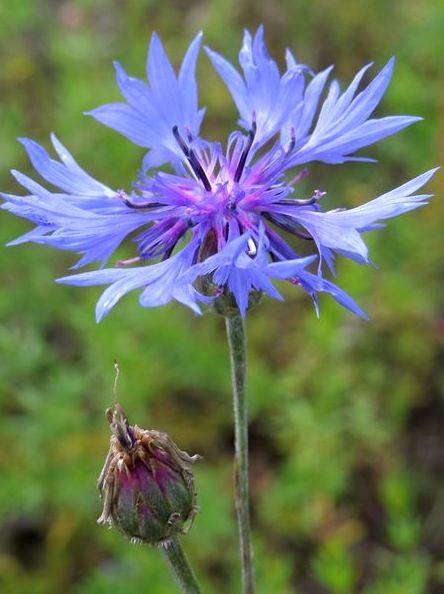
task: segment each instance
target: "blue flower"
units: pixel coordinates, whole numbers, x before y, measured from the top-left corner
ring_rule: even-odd
[[[12,173],[29,194],[22,196],[4,194],[3,208],[34,223],[36,227],[10,244],[28,241],[50,245],[82,255],[75,268],[98,261],[103,269],[63,277],[59,282],[81,286],[108,285],[95,309],[98,321],[107,314],[126,293],[139,288],[141,306],[156,307],[175,299],[200,314],[200,305],[231,294],[243,316],[247,310],[251,293],[261,292],[277,299],[283,299],[273,282],[285,280],[309,293],[318,309],[318,293],[327,292],[340,304],[362,317],[367,317],[353,299],[324,275],[333,271],[337,254],[364,264],[370,260],[362,234],[382,227],[385,220],[425,205],[431,195],[416,192],[433,176],[434,169],[356,208],[325,211],[321,208],[325,192],[314,190],[311,195],[302,197],[295,192],[299,181],[308,174],[306,169],[293,170],[314,160],[334,164],[347,161],[372,160],[355,154],[361,149],[408,126],[421,118],[406,116],[371,117],[389,84],[393,69],[393,59],[365,86],[361,83],[370,65],[361,69],[343,93],[335,80],[327,86],[332,67],[315,74],[287,51],[285,71],[282,75],[266,48],[261,27],[253,37],[246,31],[239,57],[243,75],[221,56],[206,47],[209,58],[229,89],[239,112],[239,124],[245,130],[230,133],[226,147],[198,136],[204,113],[198,106],[195,70],[201,39],[201,33],[192,42],[176,76],[157,35],[152,35],[147,62],[147,83],[130,76],[116,63],[117,81],[126,102],[105,105],[90,112],[92,116],[148,150],[132,190],[112,189],[87,174],[53,135],[51,139],[59,160],[52,159],[43,147],[28,139],[21,140],[35,169],[56,190],[51,191],[19,172]],[[135,245],[136,256],[109,268],[103,267],[121,243],[130,237]],[[169,171],[152,171],[156,166],[169,164]],[[311,245],[313,254],[303,256]]]

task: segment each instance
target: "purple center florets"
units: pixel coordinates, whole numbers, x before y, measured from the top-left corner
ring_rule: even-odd
[[[86,173],[54,135],[52,141],[60,160],[53,160],[42,146],[28,139],[21,139],[37,172],[59,191],[51,192],[22,173],[12,171],[18,182],[30,193],[25,196],[5,195],[4,209],[33,221],[35,228],[11,243],[33,241],[82,254],[76,268],[98,261],[104,266],[119,245],[129,236],[137,243],[138,257],[117,262],[117,266],[65,277],[58,281],[81,286],[109,284],[97,304],[96,317],[101,320],[128,291],[142,289],[139,301],[143,307],[159,306],[176,299],[200,314],[200,302],[208,303],[222,293],[231,295],[243,316],[247,311],[250,294],[260,292],[282,300],[273,280],[286,280],[305,289],[312,297],[317,308],[317,293],[328,292],[336,301],[359,315],[366,316],[356,303],[324,275],[334,273],[336,256],[341,255],[363,264],[370,261],[362,233],[382,227],[382,221],[425,205],[430,195],[414,193],[432,177],[434,170],[424,173],[399,187],[355,208],[322,211],[320,200],[325,193],[317,190],[311,195],[294,197],[294,187],[306,174],[305,165],[316,160],[330,164],[373,160],[356,155],[357,151],[399,131],[422,118],[407,116],[371,117],[391,80],[394,63],[392,58],[367,86],[362,84],[370,64],[363,67],[343,92],[336,80],[327,83],[332,67],[315,74],[286,50],[286,69],[283,75],[266,49],[261,26],[253,38],[246,30],[239,58],[242,74],[220,55],[206,48],[210,60],[230,92],[239,112],[239,124],[247,133],[232,132],[225,152],[219,143],[205,141],[199,134],[205,110],[199,108],[195,72],[202,34],[197,35],[187,51],[178,73],[174,71],[156,34],[152,36],[147,63],[147,82],[129,76],[119,63],[115,64],[117,81],[125,101],[104,105],[90,112],[93,117],[148,150],[142,162],[142,173],[132,193],[112,190]],[[313,254],[301,257],[294,237],[303,240]],[[152,170],[168,164],[171,172]],[[203,283],[213,291],[202,290]]]
[[[255,163],[250,163],[253,154],[256,126],[253,113],[253,126],[246,137],[239,133],[233,133],[225,155],[220,145],[196,140],[190,135],[184,141],[176,125],[172,131],[185,158],[182,176],[159,172],[154,178],[146,177],[136,185],[140,196],[129,198],[123,191],[117,196],[132,209],[158,212],[160,219],[136,238],[140,259],[158,257],[168,258],[178,243],[190,231],[202,241],[210,235],[215,238],[213,253],[221,251],[229,241],[230,231],[234,226],[236,235],[250,233],[245,252],[253,259],[257,254],[257,244],[254,238],[260,237],[259,228],[263,227],[271,257],[278,261],[281,255],[275,231],[270,227],[270,223],[303,239],[312,240],[311,236],[284,214],[279,214],[278,206],[303,207],[318,211],[317,202],[326,193],[317,190],[310,199],[285,199],[294,189],[284,180],[285,162],[294,145],[294,137],[285,151],[278,143]],[[307,175],[306,169],[292,179],[293,184]],[[133,263],[132,259],[119,264]]]

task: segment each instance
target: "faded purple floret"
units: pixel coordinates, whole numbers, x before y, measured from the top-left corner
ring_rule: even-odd
[[[30,241],[52,245],[82,255],[75,268],[97,261],[104,265],[122,242],[131,236],[137,252],[134,258],[117,262],[117,266],[64,277],[59,282],[81,286],[108,285],[95,310],[100,321],[127,292],[141,288],[140,305],[153,308],[175,299],[200,314],[200,304],[231,293],[244,316],[252,292],[261,292],[278,299],[283,299],[273,282],[286,280],[310,293],[317,309],[317,294],[324,291],[345,307],[365,318],[363,310],[341,289],[323,275],[334,270],[334,260],[338,254],[363,264],[370,261],[362,233],[384,226],[382,221],[425,205],[431,195],[416,193],[433,176],[434,169],[356,208],[324,211],[321,207],[325,193],[315,189],[306,197],[297,190],[298,182],[308,174],[305,165],[316,160],[333,164],[370,159],[355,152],[403,129],[421,118],[403,115],[372,117],[392,77],[393,59],[367,84],[362,83],[370,65],[364,66],[343,92],[337,81],[328,82],[332,67],[315,74],[286,50],[286,71],[282,74],[265,47],[262,26],[253,37],[246,31],[239,57],[241,72],[218,54],[206,48],[211,61],[228,88],[239,111],[239,123],[245,132],[231,132],[226,147],[198,136],[205,110],[199,108],[195,72],[202,34],[193,40],[176,75],[156,34],[152,35],[147,62],[147,83],[129,76],[116,62],[117,81],[125,101],[106,105],[89,112],[92,116],[148,150],[143,160],[141,173],[131,192],[107,187],[87,174],[53,135],[52,141],[59,160],[53,160],[41,146],[29,139],[21,140],[35,169],[56,190],[51,191],[19,172],[12,173],[29,194],[24,196],[4,195],[3,208],[32,221],[36,228],[11,243]],[[168,163],[170,170],[154,172],[152,168]],[[313,254],[302,256],[311,245]]]

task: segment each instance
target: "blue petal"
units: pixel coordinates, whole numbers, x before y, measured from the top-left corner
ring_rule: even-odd
[[[152,124],[146,117],[126,103],[111,103],[96,108],[86,113],[94,118],[101,123],[110,127],[125,136],[135,144],[142,147],[151,148],[154,144],[157,136]]]
[[[318,107],[321,95],[329,75],[334,66],[331,66],[314,76],[307,86],[304,95],[303,100],[293,112],[289,118],[288,123],[282,128],[281,141],[284,146],[289,142],[292,135],[297,139],[297,146],[301,145],[306,137],[312,125],[313,120]]]
[[[197,87],[195,77],[196,64],[198,56],[200,50],[200,46],[203,34],[199,32],[188,48],[182,63],[179,73],[178,80],[180,92],[184,101],[184,111],[188,114],[198,114],[198,98]],[[195,124],[196,128],[199,128],[200,122]]]
[[[271,282],[272,278],[285,279],[296,276],[317,258],[313,256],[276,263],[269,263],[268,242],[263,225],[261,225],[256,240],[256,253],[253,258],[246,254],[250,234],[246,233],[228,242],[224,248],[216,254],[208,258],[204,262],[194,265],[179,278],[179,283],[191,283],[198,277],[213,273],[213,283],[222,286],[227,286],[233,295],[239,308],[241,315],[245,315],[248,307],[249,297],[252,290],[259,290],[274,298],[282,300],[283,298]]]
[[[347,160],[354,160],[344,156],[350,154],[383,138],[396,133],[406,127],[422,119],[422,118],[410,116],[390,116],[382,118],[369,120],[356,128],[332,141],[325,143],[322,148],[322,161],[329,163],[341,163]],[[320,153],[317,157],[320,158]]]
[[[312,294],[316,292],[326,292],[329,294],[341,305],[362,318],[368,320],[368,316],[348,294],[335,284],[317,275],[311,273],[304,270],[299,275],[299,279],[306,290]]]
[[[362,158],[353,156],[354,152],[379,140],[395,133],[421,119],[413,116],[397,116],[368,120],[380,101],[387,88],[393,72],[394,61],[393,57],[367,87],[356,95],[357,89],[370,64],[360,70],[346,91],[341,94],[337,81],[332,82],[326,98],[323,103],[313,130],[310,134],[306,123],[307,119],[304,115],[304,111],[310,110],[312,117],[320,96],[317,88],[314,98],[308,98],[308,87],[304,97],[304,106],[295,111],[284,131],[284,137],[288,137],[290,125],[294,129],[298,142],[288,160],[288,167],[316,160],[332,163],[340,163],[352,160],[361,160]],[[325,70],[323,78],[319,80],[321,88],[325,82]]]
[[[245,31],[242,47],[239,54],[239,62],[244,72],[244,79],[229,62],[208,48],[206,50],[215,68],[227,86],[239,111],[241,118],[240,123],[245,129],[250,129],[254,120],[256,124],[255,148],[259,147],[276,134],[288,119],[292,111],[302,99],[304,84],[304,78],[303,74],[305,67],[291,63],[285,74],[281,76],[277,65],[268,53],[263,36],[263,28],[259,27],[253,39],[249,32]]]
[[[181,276],[181,281],[186,282],[192,282],[200,276],[204,276],[213,272],[218,269],[222,269],[226,267],[230,267],[238,257],[242,251],[246,249],[250,233],[246,233],[231,241],[220,251],[212,256],[209,257],[202,262],[194,265]]]
[[[62,163],[56,161],[50,158],[46,150],[36,142],[30,139],[20,137],[19,141],[23,144],[34,167],[41,176],[47,181],[71,194],[86,194],[90,196],[94,195],[101,196],[105,195],[109,196],[114,195],[114,192],[106,186],[98,182],[81,169],[64,146],[52,134],[52,140],[54,145],[60,156]]]
[[[199,132],[204,112],[198,109],[195,70],[202,34],[198,34],[188,48],[178,76],[177,77],[165,52],[159,37],[154,33],[151,38],[146,67],[149,84],[128,75],[119,63],[115,63],[117,82],[127,103],[113,103],[104,105],[89,112],[95,119],[121,133],[137,145],[151,149],[150,159],[145,161],[145,165],[160,165],[168,161],[173,161],[184,157],[172,131],[176,125],[182,133],[196,136]]]
[[[145,307],[154,307],[166,304],[173,299],[177,300],[185,304],[196,312],[201,313],[197,304],[197,300],[205,300],[197,291],[183,283],[179,284],[177,280],[184,270],[190,266],[199,244],[195,241],[191,241],[182,251],[162,262],[152,265],[127,269],[117,268],[89,272],[56,279],[60,283],[81,286],[89,286],[107,284],[111,285],[104,292],[98,301],[96,307],[96,318],[98,322],[109,313],[122,297],[131,291],[140,288],[144,289],[140,297],[140,304]]]
[[[306,257],[281,261],[268,264],[267,269],[268,274],[273,277],[279,279],[288,279],[298,275],[299,272],[311,264],[316,260],[317,256],[313,255]]]
[[[93,261],[105,262],[127,236],[139,227],[163,215],[159,212],[144,212],[129,208],[118,198],[117,193],[94,179],[79,166],[64,146],[53,135],[52,140],[61,162],[51,158],[43,147],[30,139],[21,139],[35,168],[45,180],[62,189],[64,193],[49,191],[26,175],[13,170],[12,173],[16,179],[30,194],[26,196],[4,195],[5,202],[2,208],[31,221],[36,225],[36,229],[23,235],[13,243],[22,243],[26,241],[53,246],[60,249],[83,254],[76,267],[85,265]]]
[[[252,116],[249,108],[246,87],[246,85],[242,77],[234,67],[224,58],[206,46],[205,50],[215,68],[227,86],[231,94],[241,116],[248,118]],[[248,127],[248,122],[245,126]],[[249,123],[251,126],[251,119]]]
[[[426,204],[431,194],[414,194],[414,192],[429,181],[437,169],[433,169],[413,179],[399,187],[363,205],[347,210],[341,210],[326,212],[315,211],[308,208],[289,205],[273,205],[268,208],[272,211],[279,212],[290,217],[307,229],[316,242],[322,254],[322,248],[329,248],[345,254],[359,262],[368,262],[368,250],[361,236],[362,232],[373,229],[381,221],[413,210]]]

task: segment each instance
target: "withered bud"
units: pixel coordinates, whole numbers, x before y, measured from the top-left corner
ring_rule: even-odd
[[[113,409],[108,409],[106,413],[111,429],[110,448],[103,468],[98,481],[98,486],[103,503],[103,511],[97,523],[117,526],[123,533],[134,541],[155,544],[162,543],[178,533],[184,533],[188,530],[197,511],[194,479],[190,466],[201,456],[191,456],[179,449],[167,434],[153,430],[146,430],[130,425],[121,406],[117,403]]]

